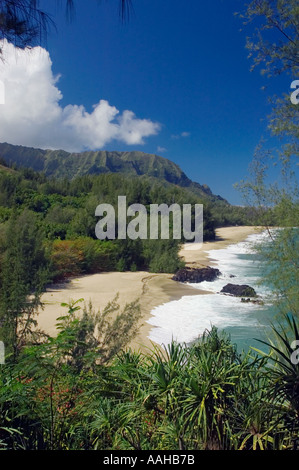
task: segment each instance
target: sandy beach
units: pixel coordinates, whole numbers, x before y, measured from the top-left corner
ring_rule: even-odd
[[[54,336],[56,332],[56,318],[66,313],[66,308],[61,306],[61,303],[83,298],[87,305],[90,301],[96,310],[103,310],[108,303],[118,294],[118,301],[121,310],[126,304],[138,299],[141,309],[142,317],[140,321],[138,334],[130,346],[135,349],[142,349],[153,346],[147,337],[152,326],[145,322],[150,318],[152,309],[167,302],[180,299],[183,295],[204,295],[206,292],[172,281],[172,274],[154,274],[146,272],[110,272],[83,276],[73,279],[69,282],[59,285],[53,285],[46,290],[41,299],[43,306],[39,313],[38,320],[39,327],[47,333]],[[186,262],[187,266],[197,267],[213,265],[213,261],[205,251],[224,248],[229,245],[246,239],[249,235],[257,232],[259,228],[245,226],[220,228],[216,230],[216,241],[206,242],[202,244],[185,244],[181,249],[180,254]]]

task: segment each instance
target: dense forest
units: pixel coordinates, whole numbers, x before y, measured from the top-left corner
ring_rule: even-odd
[[[61,279],[74,275],[104,271],[147,270],[154,272],[174,272],[183,264],[178,255],[181,240],[139,240],[96,240],[95,227],[98,219],[95,215],[95,208],[102,203],[108,203],[117,209],[117,197],[125,194],[128,206],[137,202],[148,208],[150,204],[191,204],[193,208],[195,204],[204,204],[204,221],[203,232],[204,240],[214,240],[216,226],[243,224],[253,224],[257,215],[248,208],[234,207],[222,202],[213,202],[199,197],[185,188],[171,184],[164,185],[161,181],[154,181],[146,176],[132,177],[114,173],[108,174],[79,176],[72,179],[62,178],[51,178],[27,168],[18,169],[9,168],[3,160],[0,172],[0,205],[1,253],[5,251],[5,241],[11,238],[4,234],[10,231],[15,236],[16,226],[21,231],[20,223],[32,225],[42,238],[46,256],[49,260],[49,269],[54,280]]]

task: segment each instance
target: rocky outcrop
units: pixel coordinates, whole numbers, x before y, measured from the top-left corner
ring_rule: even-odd
[[[246,285],[228,284],[222,288],[221,293],[229,294],[238,297],[246,297],[248,298],[257,297],[256,291],[250,286]]]
[[[221,274],[219,270],[208,266],[204,268],[192,268],[186,267],[179,270],[172,278],[173,280],[184,283],[188,282],[189,283],[199,283],[205,281],[212,282]]]

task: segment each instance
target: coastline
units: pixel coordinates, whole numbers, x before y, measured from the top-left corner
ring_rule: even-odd
[[[173,275],[163,274],[150,275],[145,285],[147,290],[141,301],[141,309],[144,313],[140,327],[139,333],[129,346],[136,349],[152,348],[153,343],[149,340],[148,336],[151,330],[156,327],[146,322],[152,317],[151,313],[152,309],[165,303],[180,299],[184,296],[201,295],[211,294],[212,293],[191,286],[176,282],[171,279]],[[197,268],[215,265],[215,261],[209,255],[209,251],[213,250],[226,248],[227,246],[238,243],[245,240],[249,235],[257,233],[261,231],[261,227],[247,226],[235,226],[231,227],[224,227],[216,229],[216,239],[213,241],[208,241],[201,244],[196,244],[188,243],[183,246],[179,254],[185,260],[186,266]],[[159,345],[155,344],[156,348]]]
[[[96,310],[103,310],[107,304],[119,294],[118,302],[121,310],[128,303],[139,300],[142,316],[139,322],[139,332],[129,346],[135,350],[152,349],[153,345],[148,336],[153,326],[147,323],[153,308],[173,300],[177,300],[186,295],[205,295],[206,292],[172,280],[172,274],[157,274],[145,272],[109,272],[82,276],[71,280],[67,283],[50,286],[40,298],[45,307],[40,310],[37,319],[39,328],[52,336],[56,334],[56,319],[60,316],[66,314],[66,307],[61,307],[60,303],[83,298],[87,305],[90,301]],[[184,258],[187,266],[200,267],[214,264],[208,253],[209,250],[220,249],[244,240],[250,235],[258,232],[261,228],[249,226],[242,226],[238,227],[225,227],[216,229],[216,240],[197,244],[184,244],[179,254]]]

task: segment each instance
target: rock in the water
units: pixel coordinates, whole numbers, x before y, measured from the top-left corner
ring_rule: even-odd
[[[238,297],[246,297],[248,298],[257,297],[256,291],[251,287],[247,285],[228,284],[222,288],[221,293],[229,294]]]
[[[208,266],[204,268],[192,268],[186,267],[179,270],[172,278],[174,280],[180,282],[199,283],[205,281],[212,282],[221,274],[219,270]]]
[[[264,305],[264,304],[263,300],[259,299],[245,298],[242,297],[241,300],[242,303],[251,303],[260,305]]]

